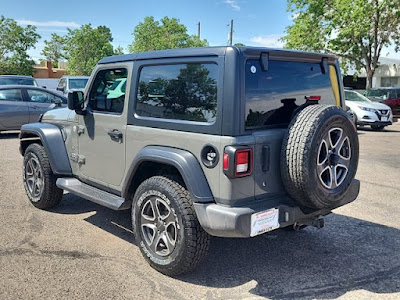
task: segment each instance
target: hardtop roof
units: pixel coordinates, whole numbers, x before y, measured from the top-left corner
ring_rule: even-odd
[[[186,48],[153,51],[134,53],[106,57],[100,60],[98,64],[103,64],[119,62],[152,59],[170,58],[179,57],[212,56],[224,56],[228,50],[231,50],[246,54],[268,52],[289,57],[295,57],[304,56],[311,57],[315,59],[320,59],[324,57],[330,58],[332,60],[337,59],[333,55],[322,53],[309,52],[294,50],[272,48],[256,47],[244,46],[246,47],[226,46],[218,46],[216,47]]]

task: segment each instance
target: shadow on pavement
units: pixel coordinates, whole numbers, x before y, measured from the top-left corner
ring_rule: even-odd
[[[370,127],[367,127],[363,126],[365,127],[360,126],[362,127],[357,127],[357,130],[363,132],[361,131],[370,132],[400,132],[400,130],[394,130],[392,126],[388,126],[381,130],[374,130]]]
[[[18,139],[19,137],[19,132],[0,132],[0,140],[5,139]]]
[[[291,299],[336,298],[352,290],[365,290],[375,293],[393,293],[400,292],[400,230],[354,218],[336,214],[326,217],[325,228],[321,229],[307,228],[299,232],[290,232],[278,230],[250,239],[236,239],[212,238],[208,255],[199,267],[191,273],[177,277],[178,280],[202,286],[226,289],[221,295],[227,298],[236,298],[228,289],[247,284],[252,294],[275,299]],[[96,213],[85,220],[130,243],[135,243],[131,231],[130,211],[113,211],[75,196],[66,194],[58,208],[52,212],[63,214],[77,214],[96,211]]]

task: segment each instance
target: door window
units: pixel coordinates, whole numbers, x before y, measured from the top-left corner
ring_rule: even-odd
[[[127,69],[123,68],[115,69],[102,70],[98,72],[95,78],[89,94],[89,106],[92,110],[102,112],[109,112],[114,113],[121,114],[123,110],[125,99],[125,86],[127,78]]]
[[[17,89],[8,89],[6,90],[1,90],[0,93],[0,102],[1,100],[8,101],[20,101],[24,100],[22,98],[21,90]]]
[[[65,103],[65,100],[52,94],[43,91],[27,89],[28,97],[28,101],[32,102],[41,103],[54,103],[55,101],[55,99],[59,99],[63,102],[61,103]]]
[[[161,65],[143,67],[140,73],[138,93],[137,98],[136,113],[140,116],[156,118],[170,119],[191,121],[213,123],[216,119],[217,107],[218,65],[210,63],[191,63],[187,64]]]
[[[65,90],[66,86],[66,80],[65,78],[61,78],[63,79],[59,79],[61,80],[59,81],[57,89],[61,90],[62,89],[64,88]]]

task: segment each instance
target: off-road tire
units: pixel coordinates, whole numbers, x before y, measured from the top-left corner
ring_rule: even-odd
[[[168,175],[151,177],[140,184],[135,193],[132,203],[132,222],[135,239],[142,254],[146,260],[153,268],[162,273],[169,276],[175,276],[190,271],[198,265],[207,252],[210,238],[198,222],[189,193],[182,185],[177,178]],[[147,222],[154,222],[143,219],[141,215],[151,216],[151,213],[145,213],[151,206],[154,212],[154,205],[147,205],[152,201],[159,201],[169,205],[170,212],[174,214],[174,221],[176,225],[176,241],[171,253],[167,255],[161,255],[152,249],[148,242],[158,239],[154,230],[154,237],[149,239],[148,233],[152,234],[152,230],[149,231]],[[167,231],[167,227],[165,227],[165,232]]]
[[[281,173],[284,186],[289,195],[302,207],[314,209],[332,208],[345,197],[357,171],[359,146],[357,133],[356,129],[346,111],[336,106],[316,105],[311,105],[306,107],[293,118],[283,140],[281,152]],[[339,150],[335,149],[327,150],[326,156],[323,167],[318,170],[319,161],[323,147],[323,140],[329,139],[329,135],[333,136],[336,131],[339,137],[348,137],[348,141],[342,143]],[[342,170],[337,161],[342,157],[335,154],[335,150],[346,156],[347,171]],[[327,185],[323,180],[330,177],[331,175],[331,186]],[[336,184],[337,174],[341,172],[340,184]],[[324,173],[319,171],[324,167],[328,169]],[[335,181],[331,169],[335,169]],[[338,139],[337,144],[341,143]]]
[[[52,171],[46,151],[42,145],[35,143],[28,146],[24,154],[23,167],[23,181],[26,193],[31,203],[36,207],[40,209],[49,209],[58,205],[62,198],[63,194],[63,190],[58,188],[56,185],[57,176]],[[41,174],[35,179],[40,179],[43,185],[38,191],[36,195],[29,187],[33,182],[28,180],[29,179],[29,175],[32,171],[32,162],[37,162],[38,174]]]

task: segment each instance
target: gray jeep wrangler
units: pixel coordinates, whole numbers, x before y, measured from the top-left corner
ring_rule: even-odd
[[[36,208],[48,209],[58,204],[66,191],[115,210],[131,209],[133,230],[137,244],[145,258],[153,268],[167,275],[176,275],[190,270],[198,264],[208,249],[210,236],[248,238],[283,227],[298,229],[308,225],[323,227],[323,216],[329,214],[331,210],[355,200],[359,192],[359,181],[354,179],[358,163],[358,138],[355,128],[344,109],[344,95],[338,62],[335,57],[323,54],[250,47],[212,47],[203,48],[168,50],[108,57],[100,60],[83,92],[74,92],[68,95],[68,108],[49,111],[36,123],[24,125],[21,129],[20,151],[23,156],[23,181],[29,199]]]

